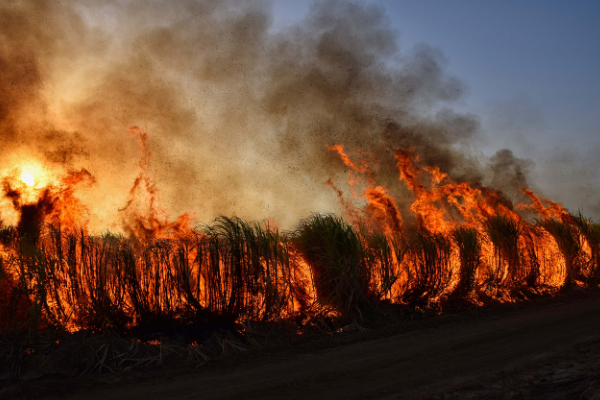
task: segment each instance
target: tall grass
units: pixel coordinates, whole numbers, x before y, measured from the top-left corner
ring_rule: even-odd
[[[590,219],[584,217],[580,211],[577,216],[575,216],[574,221],[575,225],[586,242],[590,250],[590,258],[587,262],[588,278],[588,283],[592,285],[597,285],[600,281],[600,224],[595,223]]]
[[[277,319],[282,313],[291,311],[289,308],[292,303],[294,268],[288,242],[277,230],[272,229],[267,225],[256,224],[250,225],[238,218],[219,217],[214,225],[205,228],[203,234],[198,235],[196,242],[195,261],[197,272],[196,298],[203,296],[205,305],[212,311],[232,319],[237,319],[241,317],[258,319],[263,321]]]
[[[404,248],[401,246],[398,238],[390,238],[383,234],[376,232],[370,232],[363,230],[360,235],[366,243],[366,247],[367,251],[365,252],[366,264],[371,272],[371,291],[374,296],[379,299],[394,300],[394,293],[393,289],[397,284],[401,274],[398,268],[404,257]]]
[[[432,299],[436,299],[447,287],[451,281],[452,273],[450,266],[451,245],[449,240],[441,234],[436,234],[424,233],[419,231],[410,236],[407,243],[407,252],[405,258],[408,271],[408,287],[403,297],[404,301],[422,306],[427,304]]]
[[[524,282],[526,286],[532,289],[541,283],[540,278],[542,277],[540,261],[537,250],[536,251],[535,231],[531,229],[526,229],[522,235],[525,244],[523,248],[524,253],[522,259],[527,261],[522,263],[522,267],[526,268]]]
[[[555,240],[564,258],[566,267],[566,276],[563,287],[568,287],[574,285],[574,280],[583,278],[581,274],[580,267],[578,260],[581,249],[581,244],[575,227],[567,222],[554,219],[546,219],[538,221],[539,226],[546,230]]]
[[[454,298],[471,299],[485,283],[491,294],[520,285],[541,289],[557,278],[552,276],[559,267],[547,264],[556,256],[564,260],[565,279],[561,286],[568,287],[580,280],[596,286],[600,280],[600,226],[580,216],[564,221],[549,219],[525,226],[503,216],[487,218],[484,231],[459,226],[447,236],[420,231],[399,233],[391,237],[362,225],[353,226],[332,214],[314,214],[290,232],[281,232],[267,223],[249,223],[237,218],[218,217],[212,224],[157,239],[138,239],[111,234],[89,235],[82,231],[62,229],[58,226],[46,226],[39,230],[36,241],[16,228],[0,227],[0,334],[32,333],[52,326],[71,329],[86,329],[97,332],[109,329],[126,334],[188,324],[225,323],[252,321],[269,324],[302,319],[307,315],[324,311],[341,323],[359,319],[383,301],[427,308],[450,294]],[[547,244],[542,237],[552,238],[558,250],[539,248]],[[484,245],[492,245],[491,257],[484,253]]]
[[[454,290],[455,296],[465,298],[476,289],[476,274],[481,262],[481,243],[478,232],[474,228],[459,227],[452,232],[452,237],[459,249],[460,267],[460,273],[457,284]]]
[[[521,256],[519,246],[519,241],[522,231],[519,222],[507,217],[501,215],[497,215],[488,218],[485,222],[485,230],[488,238],[494,246],[495,264],[493,268],[493,279],[495,284],[501,285],[505,283],[510,286],[520,281],[522,277],[520,275],[521,269]]]
[[[360,314],[360,309],[367,304],[371,296],[369,284],[371,272],[367,263],[366,253],[363,242],[355,230],[340,217],[329,214],[315,214],[310,218],[301,222],[294,235],[294,240],[310,268],[314,278],[317,297],[320,304],[331,306],[339,313],[343,321]]]

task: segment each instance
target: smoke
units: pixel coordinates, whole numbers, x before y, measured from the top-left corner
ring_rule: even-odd
[[[16,164],[28,159],[43,160],[49,168],[88,169],[96,179],[95,188],[80,194],[92,213],[91,220],[96,229],[114,228],[119,221],[118,211],[128,200],[128,192],[137,175],[136,163],[140,156],[136,141],[128,135],[127,127],[138,126],[149,133],[147,147],[153,158],[147,172],[153,173],[165,210],[172,215],[189,212],[205,223],[219,213],[257,219],[272,218],[287,228],[313,211],[339,211],[336,193],[326,185],[327,179],[344,177],[344,166],[327,147],[343,143],[351,154],[359,150],[380,159],[375,175],[397,198],[409,200],[409,193],[398,180],[393,151],[411,149],[425,165],[436,165],[455,180],[495,186],[514,197],[517,186],[526,183],[530,164],[505,149],[487,161],[471,155],[481,127],[477,116],[452,112],[451,105],[465,94],[465,84],[446,72],[447,63],[440,51],[423,44],[405,51],[399,47],[398,34],[380,7],[348,1],[326,0],[315,3],[304,20],[283,30],[273,29],[269,1],[149,1],[115,0],[98,3],[90,0],[55,2],[27,0],[0,3],[0,134],[3,140],[0,156]]]
[[[598,198],[598,194],[600,187],[600,178],[597,173],[600,168],[600,161],[596,155],[600,152],[600,146],[591,144],[585,151],[576,151],[565,145],[561,148],[547,151],[544,155],[538,169],[532,173],[532,177],[545,189],[545,193],[548,197],[559,199],[573,211],[581,210],[585,216],[592,217],[597,221],[600,215],[600,202]]]
[[[503,149],[494,154],[490,159],[488,166],[491,178],[490,182],[492,187],[497,188],[502,188],[504,194],[513,199],[522,199],[522,195],[521,189],[531,187],[528,181],[529,174],[534,165],[533,161],[521,159],[516,157],[511,150]]]

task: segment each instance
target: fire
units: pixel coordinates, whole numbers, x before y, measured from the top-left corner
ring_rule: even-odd
[[[33,174],[32,173],[27,171],[23,171],[21,175],[21,180],[26,186],[31,187],[35,186],[36,185],[36,181]]]
[[[153,2],[148,15],[167,17],[159,23],[101,24],[88,33],[89,10],[80,15],[65,2],[19,1],[0,7],[5,28],[0,47],[0,133],[4,139],[0,169],[0,334],[4,316],[24,309],[24,322],[38,315],[44,323],[74,329],[127,331],[136,325],[217,321],[311,321],[323,324],[329,317],[356,321],[386,303],[438,309],[454,301],[478,304],[523,298],[532,293],[550,293],[576,285],[597,285],[600,281],[600,226],[523,187],[518,205],[486,181],[504,182],[503,171],[512,170],[510,187],[527,184],[523,166],[500,157],[491,177],[475,160],[459,151],[475,143],[478,119],[451,110],[452,102],[460,98],[461,85],[446,73],[436,51],[420,45],[412,56],[396,53],[395,34],[379,11],[350,2],[319,2],[303,24],[272,37],[268,15],[256,5],[241,7],[193,7],[203,18],[189,18],[181,8],[170,14],[168,1]],[[296,210],[315,204],[326,209],[338,199],[344,217],[319,212],[299,222],[292,231],[282,231],[273,223],[251,223],[221,216],[196,228],[193,215],[168,216],[167,211],[190,205],[198,212],[229,209],[227,196],[242,196],[250,191],[266,203],[268,197],[293,203]],[[169,182],[170,207],[161,206],[159,182]],[[144,124],[158,136],[154,143],[142,128],[122,129],[129,124]],[[359,30],[342,24],[348,18],[365,23]],[[314,178],[327,180],[321,193]],[[117,6],[98,15],[111,17]],[[256,213],[261,200],[247,210]],[[208,45],[221,37],[224,45]],[[118,231],[98,234],[109,227]]]
[[[89,210],[77,199],[76,189],[94,184],[94,177],[86,170],[69,170],[53,174],[35,162],[27,163],[3,179],[3,194],[19,217],[15,235],[2,238],[0,285],[8,292],[25,287],[21,302],[43,302],[46,322],[58,324],[73,332],[80,328],[99,330],[109,327],[126,330],[158,317],[179,322],[184,318],[226,318],[257,321],[295,320],[300,324],[317,324],[324,320],[349,320],[358,318],[361,309],[383,301],[428,308],[458,300],[480,305],[490,301],[511,302],[524,293],[552,292],[577,284],[596,285],[600,280],[600,227],[592,222],[570,214],[561,205],[522,188],[530,203],[514,205],[496,190],[467,182],[457,182],[437,167],[424,165],[410,150],[394,152],[396,185],[382,185],[377,174],[379,160],[365,152],[347,153],[342,144],[328,147],[348,169],[348,195],[330,179],[326,183],[335,191],[349,223],[337,216],[318,214],[300,222],[295,232],[280,232],[275,221],[251,225],[239,219],[219,217],[212,226],[192,229],[187,213],[171,221],[158,205],[158,190],[152,177],[147,133],[139,128],[129,129],[140,145],[139,173],[133,183],[127,203],[121,210],[126,236],[107,234],[96,237],[85,230]],[[404,190],[411,194],[412,199],[397,196]],[[0,297],[0,304],[16,296]],[[49,285],[42,292],[39,285]]]
[[[399,237],[407,243],[403,259],[397,257],[394,261],[397,274],[405,278],[397,280],[405,287],[396,293],[412,302],[423,296],[434,302],[458,292],[477,303],[481,300],[472,297],[476,287],[480,298],[492,297],[512,302],[511,292],[522,286],[556,288],[567,286],[598,273],[597,257],[600,234],[598,226],[575,217],[568,213],[561,204],[539,197],[528,188],[521,188],[524,194],[532,203],[514,205],[498,191],[464,182],[455,182],[437,167],[423,166],[411,151],[398,151],[394,154],[399,175],[398,183],[413,193],[412,203],[404,209],[396,207],[399,201],[388,194],[390,189],[376,184],[377,180],[370,163],[367,168],[363,161],[356,162],[345,152],[342,145],[329,147],[351,171],[353,188],[357,186],[356,176],[362,176],[365,188],[361,195],[366,204],[362,211],[356,205],[349,216],[355,221],[357,213],[371,226],[384,231],[390,237]],[[334,188],[346,211],[349,202],[330,180],[328,185]],[[538,219],[522,215],[519,211],[536,215]]]
[[[47,169],[38,161],[34,159],[23,162],[20,166],[17,167],[18,175],[18,179],[23,186],[27,189],[39,189],[52,184],[52,180],[51,175]],[[55,173],[59,173],[59,171],[55,171]]]

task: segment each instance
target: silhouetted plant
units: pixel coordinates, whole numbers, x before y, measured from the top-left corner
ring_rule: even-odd
[[[460,272],[457,284],[453,292],[459,297],[465,298],[475,289],[476,281],[476,273],[481,261],[481,244],[478,232],[472,228],[461,227],[456,229],[452,233],[452,237],[459,250],[460,264]]]
[[[314,214],[311,218],[302,221],[295,233],[295,241],[298,245],[313,274],[318,301],[323,305],[330,305],[338,311],[342,320],[346,320],[359,314],[361,308],[368,304],[369,292],[369,273],[362,241],[353,228],[339,217],[329,214]]]

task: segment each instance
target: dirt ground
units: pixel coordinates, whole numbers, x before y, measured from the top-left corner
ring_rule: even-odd
[[[127,373],[93,376],[61,383],[32,382],[16,391],[3,392],[7,398],[84,399],[260,399],[518,399],[600,399],[600,293],[596,291],[501,311],[478,312],[470,316],[447,316],[408,332],[385,337],[355,340],[343,345],[316,349],[301,348],[269,353],[239,361],[205,365],[193,370],[164,371],[145,374]]]

